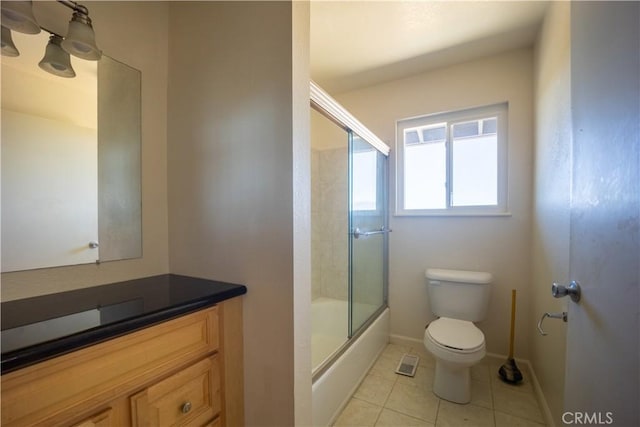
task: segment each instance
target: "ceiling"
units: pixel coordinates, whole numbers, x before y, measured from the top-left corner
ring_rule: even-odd
[[[414,75],[430,69],[462,62],[533,44],[547,5],[545,1],[460,1],[406,0],[384,1],[344,0],[343,1],[311,0],[310,63],[312,79],[329,92],[334,94]]]

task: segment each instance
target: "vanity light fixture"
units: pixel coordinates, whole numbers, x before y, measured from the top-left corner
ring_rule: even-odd
[[[88,8],[74,1],[68,0],[55,0],[59,3],[73,10],[66,37],[62,37],[49,31],[52,35],[47,45],[45,55],[39,66],[43,69],[53,74],[64,77],[74,77],[75,73],[72,68],[69,58],[69,54],[85,60],[100,60],[102,53],[95,43],[95,35],[89,15]],[[5,0],[0,3],[2,20],[2,56],[18,56],[19,52],[12,41],[10,29],[29,34],[36,34],[40,32],[41,28],[34,17],[32,7],[32,1],[13,0],[9,1]]]
[[[88,11],[86,7],[76,4],[72,18],[69,23],[67,35],[62,44],[62,48],[66,50],[68,53],[85,60],[99,60],[102,54],[95,42],[95,34],[92,25],[92,21],[88,15]]]
[[[61,36],[52,33],[46,48],[44,57],[38,64],[40,68],[54,75],[67,78],[75,77],[76,74],[71,65],[69,53],[64,50],[61,45],[63,39]]]
[[[40,31],[40,27],[33,14],[32,5],[32,0],[27,1],[2,1],[1,8],[1,25],[12,30],[28,34],[38,34]]]
[[[15,57],[19,56],[19,52],[12,40],[11,30],[3,26],[1,28],[1,54],[4,56]]]

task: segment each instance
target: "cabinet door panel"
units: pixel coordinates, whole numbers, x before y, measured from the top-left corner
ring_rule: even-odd
[[[201,426],[211,420],[221,412],[220,371],[218,355],[205,359],[177,373],[133,396],[131,400],[132,416],[133,426]]]

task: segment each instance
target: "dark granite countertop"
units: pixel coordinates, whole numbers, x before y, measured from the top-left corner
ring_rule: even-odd
[[[1,370],[3,374],[159,323],[166,320],[213,305],[227,299],[245,294],[246,286],[172,274],[167,274],[42,296],[1,303]]]

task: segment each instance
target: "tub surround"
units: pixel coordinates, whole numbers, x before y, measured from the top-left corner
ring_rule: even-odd
[[[1,304],[2,340],[2,355],[1,368],[3,374],[105,341],[192,312],[209,307],[226,300],[246,293],[246,286],[172,274],[165,274],[89,288],[6,302]]]
[[[317,378],[313,381],[312,388],[313,419],[311,425],[316,426],[325,426],[332,425],[341,411],[348,402],[379,356],[389,342],[390,311],[387,307],[362,333],[358,338],[352,341],[350,346]]]

